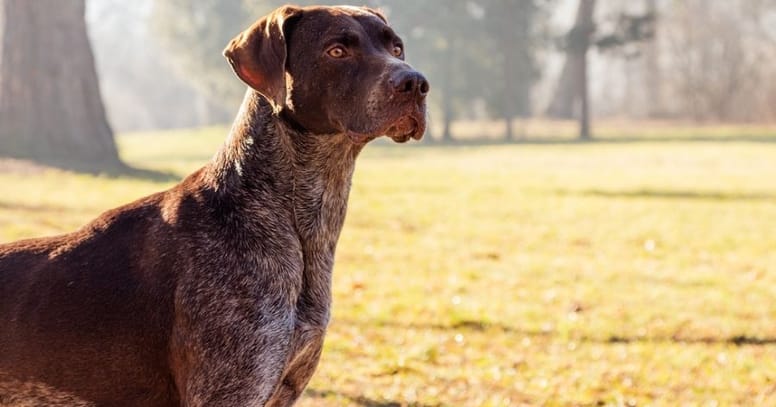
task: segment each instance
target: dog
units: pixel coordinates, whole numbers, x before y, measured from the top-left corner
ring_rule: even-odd
[[[404,61],[404,45],[379,11],[362,7],[284,7],[262,18],[231,41],[223,53],[238,77],[249,87],[226,142],[211,162],[172,188],[106,212],[80,230],[60,236],[19,241],[0,246],[0,405],[137,406],[289,406],[298,399],[318,364],[330,314],[333,259],[346,208],[356,156],[368,142],[384,134],[398,142],[421,138],[425,130],[428,81]]]

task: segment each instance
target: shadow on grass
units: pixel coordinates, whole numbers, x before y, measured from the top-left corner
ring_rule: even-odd
[[[27,174],[34,174],[42,172],[48,169],[54,169],[72,172],[103,176],[114,178],[131,178],[156,182],[170,182],[180,180],[180,176],[171,172],[162,171],[133,167],[122,162],[109,161],[107,162],[90,162],[54,160],[37,161],[26,158],[17,158],[0,156],[0,171],[6,171],[14,173]]]
[[[555,193],[562,195],[578,195],[611,198],[651,198],[662,199],[705,200],[734,201],[755,201],[776,200],[776,194],[772,193],[722,192],[724,191],[703,191],[642,189],[626,191],[612,191],[594,189],[590,190],[572,191],[574,190],[556,190]]]
[[[118,164],[101,166],[89,165],[81,165],[77,163],[48,163],[50,165],[63,170],[85,173],[95,175],[106,176],[112,178],[129,178],[157,182],[169,182],[176,181],[180,179],[179,175],[169,172],[134,167],[123,163]]]
[[[626,344],[635,343],[663,343],[686,344],[703,344],[712,345],[725,344],[739,346],[771,346],[776,345],[776,337],[769,337],[753,336],[744,334],[727,337],[691,337],[669,336],[625,336],[613,335],[601,338],[585,336],[576,336],[572,334],[571,339],[582,342],[612,344],[622,343]],[[493,330],[511,334],[517,334],[534,337],[548,337],[557,335],[554,331],[520,329],[505,324],[474,320],[463,320],[447,325],[443,324],[385,321],[384,320],[371,322],[350,320],[341,320],[337,322],[347,325],[386,327],[398,329],[421,329],[447,331],[455,331],[464,330],[482,332]]]
[[[126,177],[158,182],[173,182],[181,180],[181,177],[177,174],[170,172],[131,167],[132,166],[126,166],[119,171],[115,172],[108,172],[103,174],[113,177]]]
[[[776,345],[776,338],[772,337],[762,337],[743,335],[739,335],[728,337],[714,338],[716,337],[698,337],[694,338],[676,337],[634,337],[618,336],[614,335],[604,340],[587,338],[581,338],[586,342],[599,342],[616,344],[621,343],[627,344],[634,343],[664,343],[714,345],[725,344],[739,346],[769,346]]]
[[[307,388],[304,393],[306,397],[316,398],[337,397],[346,399],[357,405],[365,407],[401,407],[405,406],[410,407],[435,407],[439,404],[427,404],[414,402],[409,404],[393,400],[379,400],[373,399],[363,396],[356,396],[330,390],[320,390]]]
[[[549,336],[553,332],[536,330],[526,330],[520,329],[504,324],[485,321],[471,320],[462,320],[449,324],[426,323],[410,322],[387,321],[383,320],[369,322],[353,320],[337,320],[337,322],[345,325],[385,327],[399,329],[412,329],[435,330],[445,331],[448,330],[464,330],[482,332],[490,330],[494,330],[512,334],[520,334],[526,336]]]

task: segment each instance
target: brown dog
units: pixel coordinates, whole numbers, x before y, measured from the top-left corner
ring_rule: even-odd
[[[282,7],[259,21],[232,41],[224,53],[239,77],[250,87],[228,139],[213,161],[169,190],[107,212],[75,233],[49,238],[27,240],[0,246],[0,405],[209,406],[285,406],[293,404],[307,384],[317,364],[330,313],[332,268],[336,243],[342,227],[355,159],[367,142],[383,134],[401,142],[422,137],[425,127],[426,79],[404,62],[403,44],[379,13],[363,7]]]

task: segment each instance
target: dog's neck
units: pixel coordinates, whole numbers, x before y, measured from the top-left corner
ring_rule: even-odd
[[[206,171],[207,182],[218,195],[231,202],[237,208],[238,214],[247,218],[251,216],[250,209],[263,207],[267,210],[284,210],[298,232],[304,252],[313,251],[333,257],[335,246],[344,221],[351,181],[356,158],[364,145],[355,143],[344,134],[324,135],[304,134],[295,129],[275,114],[266,100],[256,92],[248,91],[226,142]],[[280,203],[283,208],[266,208],[269,202]]]

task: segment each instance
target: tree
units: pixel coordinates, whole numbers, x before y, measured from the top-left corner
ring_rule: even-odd
[[[232,119],[234,111],[214,106],[204,94],[182,78],[173,66],[166,52],[161,49],[150,29],[150,13],[153,0],[87,0],[86,20],[99,79],[102,96],[112,128],[117,132],[169,128],[194,127],[224,123]]]
[[[632,15],[624,12],[617,15],[609,32],[596,32],[596,23],[594,19],[596,0],[580,0],[574,25],[564,38],[564,45],[566,52],[566,60],[551,103],[548,109],[548,115],[560,118],[572,118],[576,115],[579,121],[579,140],[590,140],[590,108],[588,86],[588,51],[593,46],[602,52],[619,53],[629,58],[634,55],[629,46],[653,37],[655,15],[650,12]]]
[[[643,83],[647,99],[650,104],[648,108],[647,115],[652,118],[659,117],[662,113],[661,109],[663,104],[662,81],[659,59],[660,52],[655,33],[657,32],[659,23],[658,14],[657,0],[646,0],[646,6],[647,14],[654,17],[652,40],[647,43],[645,47],[644,54],[645,70],[646,74]]]
[[[50,163],[85,166],[96,168],[114,167],[120,165],[112,131],[107,121],[99,90],[98,80],[84,19],[85,5],[83,0],[0,0],[0,154],[10,156],[42,160]]]
[[[483,25],[491,38],[488,42],[496,47],[492,50],[497,67],[494,74],[501,79],[488,87],[491,95],[488,99],[491,109],[503,117],[505,124],[505,140],[514,140],[514,135],[512,123],[515,116],[528,116],[531,112],[531,89],[539,76],[534,49],[535,36],[534,29],[535,21],[539,8],[535,0],[514,1],[510,0],[489,0],[483,2],[487,23]]]
[[[588,66],[587,57],[595,27],[593,18],[595,6],[595,0],[580,0],[574,25],[565,38],[566,60],[551,103],[548,110],[548,115],[558,118],[574,118],[574,108],[578,107],[579,111],[578,115],[580,124],[579,138],[583,140],[590,140],[589,121]]]
[[[223,107],[230,112],[235,111],[241,100],[246,87],[236,79],[222,55],[222,51],[231,39],[256,19],[258,15],[252,16],[247,12],[242,0],[154,0],[151,16],[151,26],[162,47],[174,62],[181,75],[189,83],[205,94],[214,103]]]
[[[767,15],[768,8],[754,8],[757,2],[740,0],[721,2],[711,2],[696,0],[688,0],[672,3],[665,18],[660,23],[667,40],[668,66],[672,75],[665,78],[673,100],[682,115],[698,121],[718,120],[727,121],[774,117],[773,95],[776,90],[772,83],[774,60],[774,43],[767,40],[767,33],[761,32],[749,14]],[[697,23],[698,19],[704,22],[701,28]],[[776,6],[771,2],[772,11],[776,12]],[[761,6],[769,5],[765,1]]]

